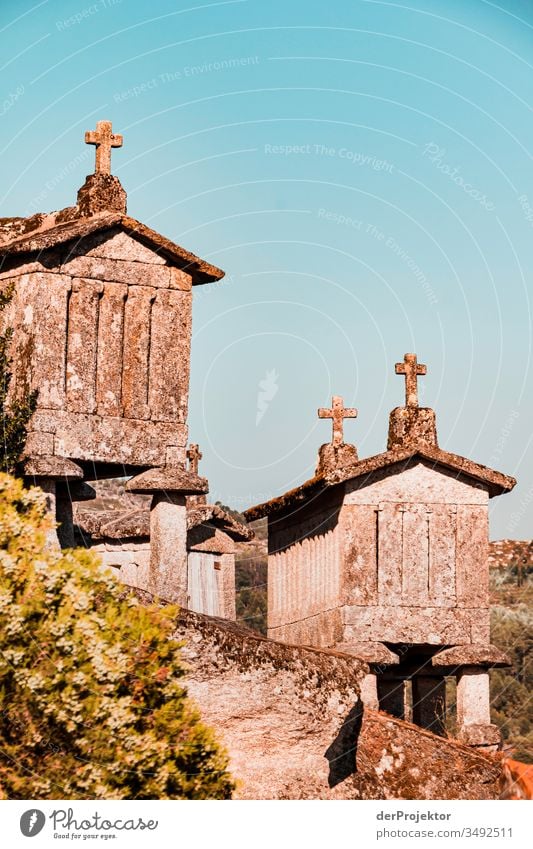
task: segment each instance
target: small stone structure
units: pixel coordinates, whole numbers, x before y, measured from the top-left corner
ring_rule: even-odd
[[[370,662],[371,673],[362,686],[365,702],[403,719],[410,694],[414,723],[443,734],[446,707],[445,678],[453,674],[457,680],[457,714],[460,739],[473,745],[495,746],[500,734],[490,722],[488,668],[508,662],[502,652],[490,645],[488,581],[488,499],[512,490],[516,480],[438,448],[435,412],[418,406],[417,377],[427,371],[410,353],[395,370],[406,377],[406,404],[391,411],[387,452],[359,461],[355,447],[343,442],[342,418],[355,416],[355,410],[344,410],[341,398],[334,398],[331,411],[319,410],[319,416],[333,418],[333,442],[321,447],[316,475],[298,488],[245,512],[248,521],[268,516],[268,637],[292,643],[336,648]]]
[[[254,534],[216,505],[210,505],[187,499],[187,591],[186,608],[196,612],[232,620],[236,620],[235,597],[235,541],[249,541]],[[147,505],[124,511],[76,511],[76,530],[77,544],[90,548],[101,557],[103,564],[111,568],[122,582],[136,589],[147,591],[150,584],[150,511]]]
[[[78,193],[76,206],[52,213],[23,218],[0,218],[0,284],[3,290],[13,287],[14,294],[3,318],[14,330],[11,352],[13,363],[12,393],[17,394],[30,387],[39,390],[37,408],[30,424],[26,450],[25,474],[48,493],[50,509],[60,522],[59,535],[62,545],[73,544],[72,502],[92,497],[86,481],[132,475],[129,490],[152,495],[150,585],[154,594],[185,604],[187,598],[186,497],[207,492],[207,481],[185,468],[186,456],[192,297],[192,287],[220,279],[224,273],[126,214],[126,195],[118,179],[110,173],[111,149],[122,145],[122,136],[113,134],[110,122],[102,121],[86,137],[87,143],[96,145],[96,167]]]

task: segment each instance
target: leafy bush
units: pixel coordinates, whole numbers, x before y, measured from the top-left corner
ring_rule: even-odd
[[[189,700],[182,682],[184,671],[178,645],[172,637],[176,609],[143,606],[124,591],[91,553],[83,550],[54,551],[46,547],[45,536],[50,527],[42,494],[38,489],[24,490],[20,481],[0,473],[0,796],[4,798],[191,799],[230,798],[234,786],[227,772],[227,758]]]
[[[7,399],[11,381],[11,362],[8,351],[12,336],[12,328],[7,328],[0,336],[0,438],[2,442],[2,449],[0,453],[0,471],[12,473],[16,471],[26,442],[28,423],[35,410],[37,402],[37,392],[29,390],[29,379],[25,380],[26,386],[19,387],[20,397],[12,398],[8,406]],[[0,319],[3,311],[13,296],[13,286],[0,293]]]
[[[533,763],[533,703],[531,699],[531,692],[533,685],[532,651],[533,647],[533,616],[532,612],[533,588],[530,581],[520,583],[519,589],[509,590],[504,583],[499,591],[493,590],[499,597],[500,604],[493,606],[491,613],[491,641],[506,652],[512,663],[512,667],[491,671],[492,719],[501,729],[504,741],[513,751],[513,757],[524,762]]]

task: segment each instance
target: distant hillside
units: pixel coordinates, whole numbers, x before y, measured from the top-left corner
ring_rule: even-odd
[[[514,565],[529,565],[533,564],[533,540],[518,540],[502,539],[504,540],[493,541],[489,543],[489,566],[500,567],[508,567]]]

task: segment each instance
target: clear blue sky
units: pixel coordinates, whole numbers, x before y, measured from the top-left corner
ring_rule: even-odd
[[[531,308],[533,261],[533,101],[533,10],[530,1],[414,0],[409,3],[348,0],[331,3],[243,0],[210,3],[169,0],[2,0],[0,6],[1,62],[0,216],[22,215],[69,205],[93,164],[94,149],[83,146],[83,132],[106,118],[126,137],[123,149],[114,153],[114,167],[129,195],[129,213],[226,270],[225,284],[196,289],[189,432],[203,449],[202,471],[210,477],[212,496],[241,509],[296,485],[313,473],[318,446],[330,437],[329,423],[317,420],[316,411],[338,393],[359,410],[359,419],[347,423],[346,435],[364,457],[385,449],[389,409],[403,402],[403,380],[394,376],[394,363],[413,350],[428,367],[421,400],[437,410],[441,446],[518,477],[516,492],[493,501],[492,536],[526,538],[533,534]]]

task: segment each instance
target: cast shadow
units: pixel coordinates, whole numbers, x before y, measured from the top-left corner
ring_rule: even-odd
[[[334,740],[325,752],[325,756],[329,763],[328,783],[330,788],[335,787],[357,771],[357,746],[362,724],[363,710],[363,703],[359,700],[344,719]]]

